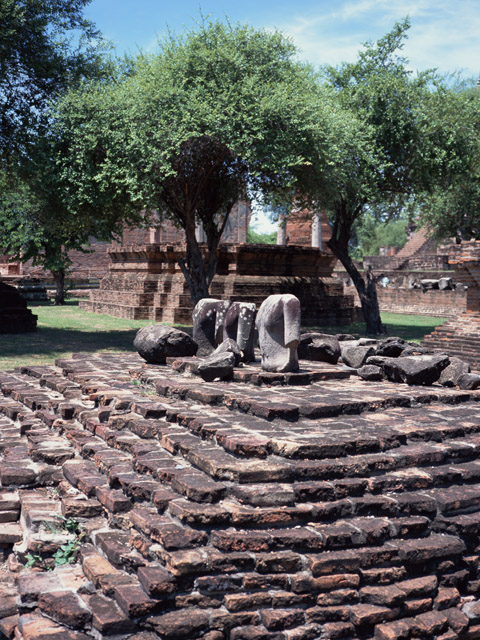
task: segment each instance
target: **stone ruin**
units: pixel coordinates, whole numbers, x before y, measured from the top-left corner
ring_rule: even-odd
[[[476,369],[480,369],[480,350],[479,346],[480,324],[480,241],[471,241],[456,245],[450,245],[449,263],[455,270],[455,278],[457,282],[461,282],[465,289],[466,301],[466,309],[458,308],[456,314],[449,321],[438,327],[430,334],[425,337],[423,344],[430,349],[444,350],[468,362]]]
[[[370,266],[377,284],[377,294],[380,311],[405,314],[427,315],[441,317],[453,317],[466,308],[467,295],[464,283],[458,277],[449,261],[449,255],[455,245],[447,244],[438,246],[425,229],[420,228],[413,233],[403,248],[393,255],[388,253],[377,256],[366,256],[357,266],[361,270]],[[345,292],[354,296],[356,307],[360,306],[358,295],[346,271],[338,268],[335,273],[345,285]]]
[[[225,245],[220,246],[217,274],[210,287],[212,297],[218,299],[233,299],[240,302],[260,304],[270,295],[292,293],[301,301],[303,322],[311,326],[322,324],[345,324],[353,321],[353,297],[343,295],[343,284],[333,277],[334,257],[314,247],[262,245]],[[149,319],[155,322],[190,324],[193,310],[190,292],[177,260],[186,252],[184,246],[176,244],[149,244],[117,247],[109,250],[111,262],[108,274],[102,279],[99,289],[91,292],[90,299],[80,302],[80,308],[88,311],[135,319]]]
[[[164,326],[158,334],[142,328],[137,346],[162,364],[149,364],[137,354],[78,354],[49,366],[24,366],[0,374],[0,555],[0,635],[15,640],[323,640],[342,638],[383,640],[427,638],[472,640],[480,636],[480,393],[477,376],[444,355],[436,356],[396,338],[377,341],[306,333],[298,339],[299,371],[265,371],[256,363],[235,361],[234,339],[216,329],[236,363],[231,380],[201,381],[176,364],[193,359],[181,350],[198,347]],[[287,301],[283,313],[256,320],[287,347],[296,341],[297,319]],[[276,331],[286,320],[295,335]],[[381,377],[375,382],[367,368],[376,368]],[[477,384],[461,384],[466,375]],[[267,304],[276,310],[277,298]]]
[[[0,333],[11,334],[31,332],[36,330],[37,318],[28,308],[25,300],[15,287],[2,282],[0,282]]]

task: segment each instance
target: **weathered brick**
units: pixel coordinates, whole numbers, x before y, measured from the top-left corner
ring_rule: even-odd
[[[128,511],[132,505],[130,499],[125,496],[122,491],[110,489],[104,486],[102,487],[98,487],[96,491],[96,496],[100,503],[111,513],[120,513]]]
[[[262,622],[269,631],[274,631],[286,629],[303,624],[305,620],[305,614],[303,610],[299,609],[295,610],[295,609],[284,610],[280,609],[265,609],[260,612]]]
[[[405,593],[402,589],[395,585],[385,585],[380,587],[367,586],[362,588],[359,592],[360,600],[365,603],[383,606],[395,606],[401,603],[405,598]]]
[[[69,630],[63,626],[38,614],[27,614],[19,617],[18,622],[18,630],[21,634],[22,640],[90,640],[87,635],[78,631],[73,631]]]
[[[401,581],[397,585],[405,594],[407,598],[414,598],[431,596],[436,594],[438,580],[436,576],[425,576],[423,577]]]
[[[431,611],[420,614],[411,620],[411,625],[413,634],[422,635],[428,637],[434,637],[444,632],[448,626],[448,620],[443,612],[435,611]]]
[[[120,571],[113,566],[109,561],[99,555],[93,554],[84,558],[82,562],[82,567],[85,574],[88,578],[95,586],[99,586],[99,578],[105,575],[120,574]]]
[[[92,626],[103,634],[112,634],[127,633],[134,630],[134,626],[131,620],[122,613],[115,603],[110,599],[98,594],[94,594],[88,600],[88,605],[92,613]]]
[[[173,576],[160,566],[148,565],[138,569],[137,574],[139,580],[148,595],[155,597],[159,597],[166,596],[174,591],[175,587],[175,581]]]
[[[396,618],[399,612],[398,610],[367,604],[358,604],[350,607],[349,612],[350,621],[356,626],[369,625],[375,625]]]
[[[204,611],[197,609],[185,609],[180,616],[177,612],[167,613],[163,615],[149,618],[148,620],[158,634],[166,640],[187,640],[209,629],[208,615]]]
[[[229,611],[236,612],[246,610],[256,610],[260,608],[271,606],[272,600],[272,596],[267,593],[260,593],[242,594],[227,594],[225,597],[225,605]]]
[[[113,593],[113,597],[120,608],[127,616],[136,618],[153,613],[161,609],[161,602],[148,597],[139,584],[131,583],[132,584],[119,585],[114,588]]]
[[[84,603],[74,592],[65,590],[63,591],[54,591],[40,594],[38,598],[38,605],[40,610],[47,616],[60,624],[64,624],[74,629],[84,629],[91,619],[91,613]]]
[[[453,607],[459,604],[460,600],[460,594],[457,588],[442,588],[438,590],[438,593],[435,599],[435,608],[441,610]]]
[[[211,542],[217,548],[226,551],[264,551],[268,550],[271,542],[271,535],[258,531],[220,531],[212,531]]]
[[[163,556],[167,568],[176,576],[193,575],[207,571],[207,558],[205,554],[194,550],[180,550],[182,551],[165,552]]]
[[[299,593],[305,593],[313,591],[328,591],[338,589],[357,588],[360,582],[360,577],[356,574],[340,574],[328,576],[322,576],[317,578],[313,578],[308,574],[298,574],[291,577],[291,587],[294,592]]]
[[[408,621],[400,620],[382,624],[378,624],[375,628],[375,638],[379,640],[407,640],[410,638],[411,630],[411,626]]]
[[[335,606],[339,605],[356,603],[359,598],[357,590],[347,589],[340,589],[326,593],[322,593],[317,596],[317,604],[324,607]]]

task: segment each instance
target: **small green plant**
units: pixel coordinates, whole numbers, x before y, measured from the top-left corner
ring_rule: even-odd
[[[64,516],[58,514],[54,514],[54,517],[57,521],[53,523],[45,520],[42,523],[45,528],[52,533],[61,533],[65,531],[77,535],[81,533],[80,527],[78,522],[75,518],[71,517],[67,518]]]
[[[25,567],[30,568],[38,565],[39,566],[43,564],[43,559],[40,555],[36,554],[29,553],[24,557],[26,558]]]
[[[77,552],[79,548],[80,544],[80,540],[77,538],[63,545],[57,550],[53,556],[54,564],[55,567],[75,562]]]
[[[78,522],[75,518],[71,517],[67,518],[60,515],[55,516],[62,522],[64,529],[70,533],[80,536],[81,534],[81,530],[80,526]]]
[[[75,537],[64,544],[50,557],[42,557],[41,555],[29,553],[25,555],[25,567],[29,568],[34,567],[39,567],[48,571],[53,570],[55,567],[75,562],[78,550],[85,535],[82,531],[79,522],[73,517],[67,517],[58,514],[54,514],[55,522],[43,521],[43,526],[52,533],[63,533],[67,532],[75,536]]]

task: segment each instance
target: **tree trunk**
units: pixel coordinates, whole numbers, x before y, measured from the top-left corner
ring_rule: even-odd
[[[375,282],[372,271],[371,266],[367,267],[366,282],[356,267],[353,261],[348,254],[348,244],[344,246],[332,238],[327,244],[335,255],[341,262],[344,267],[351,278],[358,293],[364,318],[366,323],[366,334],[372,335],[385,334],[386,329],[381,320]]]
[[[190,224],[186,225],[185,231],[186,239],[186,259],[179,259],[179,263],[188,285],[194,306],[202,299],[210,296],[209,289],[212,281],[216,274],[218,262],[218,248],[228,216],[228,213],[219,227],[212,225],[207,226],[205,230],[207,238],[207,251],[200,247],[195,232],[195,225]]]
[[[51,270],[52,275],[54,279],[56,287],[54,303],[56,305],[65,305],[65,272],[62,268],[57,270]]]
[[[205,260],[205,256],[200,247],[197,241],[195,233],[195,225],[189,224],[185,227],[186,243],[186,259],[180,258],[178,262],[181,268],[188,285],[194,307],[202,298],[209,297],[209,282],[207,282],[207,278]]]

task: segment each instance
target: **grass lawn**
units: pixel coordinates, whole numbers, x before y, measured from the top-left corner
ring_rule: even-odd
[[[22,334],[0,334],[0,371],[25,364],[36,365],[52,363],[57,357],[69,357],[73,352],[116,351],[133,351],[132,343],[137,330],[144,326],[152,323],[148,320],[127,320],[81,311],[77,301],[69,301],[64,307],[56,307],[49,303],[37,303],[29,306],[38,317],[37,332]],[[429,317],[393,314],[384,313],[381,318],[387,326],[389,336],[398,335],[408,340],[419,341],[446,319]],[[327,333],[351,333],[364,336],[364,324],[359,322],[351,325],[342,326],[318,327],[319,331]]]
[[[382,321],[386,326],[388,336],[397,336],[409,341],[417,342],[421,342],[426,334],[430,333],[438,326],[447,321],[447,318],[398,314],[382,312],[381,315]],[[318,327],[317,330],[325,333],[349,333],[361,337],[365,336],[365,324],[362,322],[356,322],[349,325],[322,327]]]

